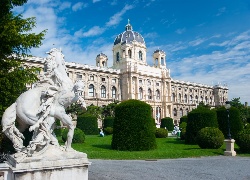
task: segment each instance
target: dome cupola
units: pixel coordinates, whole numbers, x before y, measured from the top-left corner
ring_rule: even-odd
[[[128,19],[128,23],[125,27],[125,31],[124,32],[120,34],[115,38],[114,45],[121,43],[122,44],[127,43],[131,43],[132,41],[136,41],[140,43],[145,44],[144,37],[143,39],[142,35],[137,32],[133,31],[132,25],[131,25],[129,20]]]

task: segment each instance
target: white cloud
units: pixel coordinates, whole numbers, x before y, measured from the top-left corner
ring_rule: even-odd
[[[208,52],[200,55],[198,54],[192,54],[181,59],[182,58],[175,59],[175,61],[167,61],[168,66],[172,71],[172,77],[175,79],[188,81],[195,82],[212,85],[219,83],[223,84],[227,84],[229,88],[229,99],[237,97],[241,97],[241,102],[249,102],[250,94],[245,91],[250,88],[249,77],[250,79],[250,42],[249,31],[247,31],[232,37],[232,41],[227,41],[220,43],[215,42],[211,45],[221,46],[219,50]],[[172,46],[172,48],[176,47],[181,46],[185,47],[186,42],[181,42]],[[178,53],[178,51],[174,52],[171,50],[174,53]],[[183,51],[179,49],[180,53]],[[198,43],[203,41],[197,41]],[[195,44],[197,43],[191,42]],[[229,42],[231,42],[230,46]]]
[[[184,34],[182,33],[186,32],[186,28],[180,28],[182,29],[177,29],[175,32],[178,34]]]
[[[75,11],[81,10],[82,8],[87,6],[88,5],[81,2],[79,2],[77,3],[72,6],[72,10]]]
[[[67,9],[71,7],[71,2],[64,2],[59,6],[59,10],[61,10],[61,11],[65,9]]]
[[[221,7],[223,8],[218,9],[218,14],[217,12],[216,16],[219,16],[223,14],[226,10],[226,8],[225,7]]]
[[[102,0],[93,0],[93,4],[94,3],[101,1]]]
[[[207,40],[204,38],[199,38],[195,40],[189,42],[189,45],[193,46],[197,46],[201,44]]]
[[[102,34],[105,30],[104,28],[100,28],[99,26],[95,26],[91,28],[86,32],[81,31],[83,30],[80,30],[80,32],[79,31],[75,33],[76,37],[78,35],[81,35],[78,37],[89,37],[98,35]],[[83,33],[81,34],[80,34],[81,32]]]
[[[119,12],[112,16],[106,24],[107,27],[114,26],[118,24],[119,24],[122,19],[122,15],[123,15],[129,10],[134,8],[134,6],[130,5],[125,5],[125,7]]]

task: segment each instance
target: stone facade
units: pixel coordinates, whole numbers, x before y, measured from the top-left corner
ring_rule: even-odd
[[[170,69],[167,69],[166,64],[166,53],[162,50],[156,50],[153,54],[153,66],[148,65],[146,59],[146,54],[147,50],[145,42],[142,36],[133,30],[129,22],[125,27],[125,31],[117,36],[114,42],[113,51],[113,65],[110,69],[107,66],[108,59],[106,55],[102,53],[98,54],[96,58],[96,66],[87,65],[69,62],[65,62],[68,69],[68,76],[74,81],[81,79],[85,81],[85,90],[83,96],[87,104],[88,105],[95,104],[93,105],[101,106],[106,105],[116,100],[120,101],[130,99],[138,99],[146,102],[152,106],[153,117],[158,125],[162,117],[170,117],[174,119],[174,123],[178,123],[180,118],[196,107],[201,102],[208,104],[213,107],[223,105],[228,98],[228,88],[220,85],[211,86],[202,84],[180,81],[172,79],[170,75]],[[28,66],[43,67],[44,59],[35,57],[32,57],[24,61],[24,66]]]

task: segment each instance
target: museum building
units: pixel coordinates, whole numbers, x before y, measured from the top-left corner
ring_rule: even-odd
[[[167,69],[166,64],[166,53],[162,50],[155,50],[152,57],[153,66],[148,65],[146,59],[147,48],[144,39],[139,33],[134,31],[130,23],[125,26],[125,31],[120,34],[115,38],[113,48],[113,67],[107,67],[108,62],[108,58],[105,54],[101,53],[96,56],[96,66],[81,64],[70,62],[66,62],[69,77],[74,81],[81,79],[85,82],[85,90],[82,95],[86,102],[87,106],[93,104],[93,105],[102,106],[107,105],[115,100],[121,101],[131,99],[137,99],[145,102],[151,105],[152,109],[152,114],[157,124],[160,124],[160,118],[169,117],[173,118],[175,124],[179,123],[180,117],[184,116],[193,109],[201,102],[212,107],[223,105],[228,98],[228,89],[226,86],[218,85],[212,86],[196,83],[175,80],[170,77],[170,69]],[[42,71],[39,73],[43,73],[43,65],[46,58],[31,57],[24,61],[24,66],[40,67]]]

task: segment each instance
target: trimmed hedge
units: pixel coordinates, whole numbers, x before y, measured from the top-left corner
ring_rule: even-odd
[[[181,132],[180,136],[181,140],[185,140],[186,136],[186,130],[187,122],[182,122],[179,126],[179,127],[181,131]]]
[[[198,144],[200,148],[205,149],[216,149],[220,148],[223,144],[225,139],[223,133],[218,129],[220,128],[210,127],[206,127],[204,128],[203,128],[198,132],[196,140],[197,140],[197,144]]]
[[[229,110],[229,115],[230,133],[232,138],[235,138],[239,132],[243,130],[243,124],[240,118],[240,112],[237,108],[233,107],[232,106]],[[216,110],[219,127],[219,128],[222,132],[224,135],[226,139],[228,135],[228,113],[224,106]]]
[[[113,134],[113,128],[111,127],[106,127],[108,128],[104,128],[104,132],[106,135],[110,135]]]
[[[186,133],[185,142],[188,144],[196,144],[196,138],[198,131],[199,131],[203,128],[208,127],[218,127],[218,125],[216,113],[214,110],[210,110],[206,108],[202,107],[197,107],[199,108],[195,109],[188,113],[188,118],[187,122]]]
[[[77,120],[77,125],[76,127],[80,129],[87,135],[98,135],[99,133],[98,125],[97,121],[97,118],[94,116],[89,114],[85,114],[83,115],[78,117]]]
[[[164,128],[156,128],[156,130],[155,134],[156,138],[164,138],[168,137],[168,130]]]
[[[173,131],[174,128],[173,119],[169,117],[164,117],[166,118],[161,119],[161,123],[160,128],[165,128],[166,127],[168,131]]]
[[[250,153],[250,129],[245,129],[241,131],[240,131],[236,137],[235,140],[236,143],[239,147],[241,152],[248,153]]]
[[[157,145],[156,146],[155,128],[155,124],[151,114],[151,106],[144,102],[137,100],[130,99],[132,100],[123,101],[123,102],[116,106],[115,111],[115,117],[113,127],[113,132],[112,141],[111,145],[113,149],[120,150],[137,151],[155,149]]]
[[[112,127],[113,129],[114,117],[107,117],[105,118],[104,119],[103,124],[103,128]]]
[[[180,119],[180,124],[183,122],[187,122],[188,117],[185,115],[186,116],[182,116]]]
[[[85,139],[85,135],[83,131],[81,129],[77,128],[75,128],[74,131],[73,140],[72,138],[72,143],[84,143]],[[68,129],[64,129],[62,133],[62,139],[65,143],[67,139],[67,134],[69,130]]]

